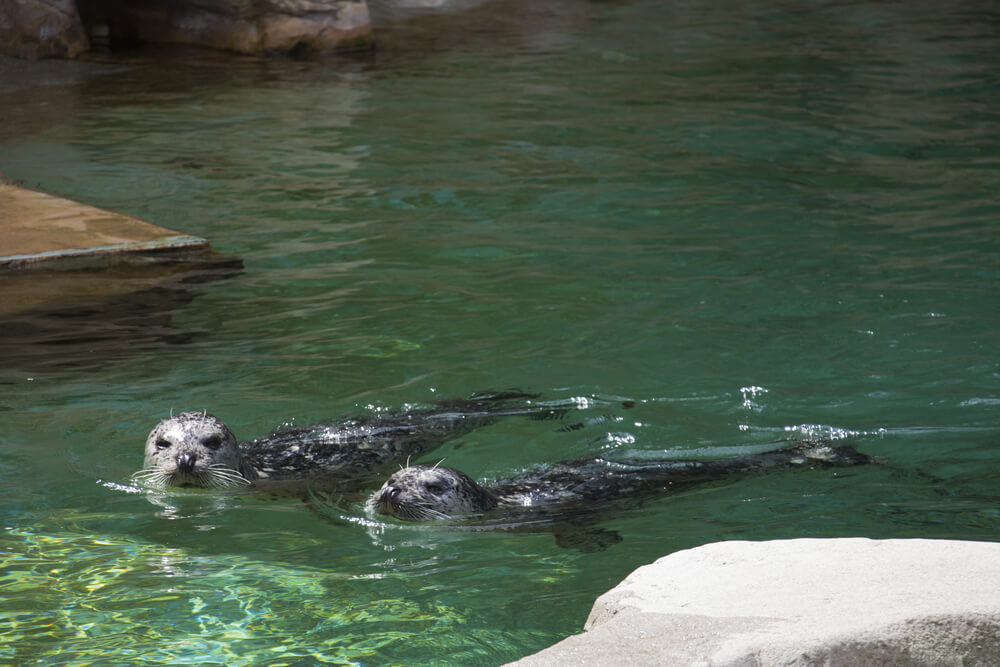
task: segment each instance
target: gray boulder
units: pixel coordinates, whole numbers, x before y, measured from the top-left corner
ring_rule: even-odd
[[[1000,657],[1000,543],[935,540],[876,540],[850,538],[716,543],[672,554],[640,568],[596,601],[583,632],[513,664],[525,667],[608,664],[730,666],[782,665],[996,665]]]

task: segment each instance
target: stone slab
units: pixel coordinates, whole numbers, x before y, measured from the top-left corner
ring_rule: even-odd
[[[165,252],[173,253],[209,250],[207,240],[160,227],[131,216],[108,211],[14,185],[0,183],[0,269],[22,269],[44,265],[48,268],[58,265],[77,267],[84,263],[108,263],[126,255]]]
[[[514,663],[525,667],[608,664],[730,666],[775,665],[996,665],[1000,659],[1000,543],[913,539],[883,540],[847,538],[715,543],[672,554],[639,569],[596,601],[582,633]]]

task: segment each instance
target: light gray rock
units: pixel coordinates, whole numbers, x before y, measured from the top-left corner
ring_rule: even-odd
[[[622,583],[596,600],[583,632],[513,664],[525,667],[610,664],[727,666],[790,665],[965,665],[1000,665],[1000,543],[935,540],[876,540],[849,538],[716,543],[672,554],[633,572]]]
[[[88,50],[89,43],[74,0],[0,0],[0,53],[32,60],[51,57],[73,58]]]

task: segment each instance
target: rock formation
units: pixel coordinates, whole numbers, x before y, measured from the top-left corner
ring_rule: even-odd
[[[513,664],[526,667],[609,664],[730,666],[757,665],[983,665],[996,665],[1000,644],[1000,543],[935,540],[876,540],[849,538],[715,543],[669,555],[639,569],[597,600],[585,625],[586,631]]]
[[[25,58],[76,57],[88,49],[88,32],[100,43],[107,42],[111,47],[149,42],[192,45],[247,54],[310,53],[336,52],[371,49],[373,42],[369,12],[365,0],[77,0],[8,0],[0,3],[0,52]]]
[[[87,36],[74,0],[5,0],[0,3],[0,53],[32,60],[51,57],[74,58],[87,51],[89,47]]]

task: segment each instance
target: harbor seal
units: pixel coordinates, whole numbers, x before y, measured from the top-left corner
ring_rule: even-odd
[[[244,487],[258,481],[291,481],[324,478],[341,483],[347,488],[389,461],[403,461],[505,416],[522,415],[537,419],[557,418],[564,410],[530,403],[536,395],[513,392],[475,394],[469,398],[443,401],[430,408],[379,412],[350,418],[328,425],[285,429],[248,442],[239,443],[223,420],[205,412],[183,412],[162,420],[151,431],[146,441],[144,467],[133,475],[133,481],[147,487],[162,489],[170,487],[223,488]]]
[[[537,522],[540,510],[548,521],[589,514],[603,503],[622,498],[637,498],[723,478],[733,474],[785,467],[815,467],[860,465],[879,461],[847,445],[836,445],[829,441],[799,441],[792,445],[760,453],[714,460],[633,460],[615,461],[598,457],[554,464],[484,486],[458,470],[438,465],[412,465],[395,472],[367,501],[369,511],[407,521],[423,521],[489,514],[502,509],[511,513],[536,512],[523,520]]]

